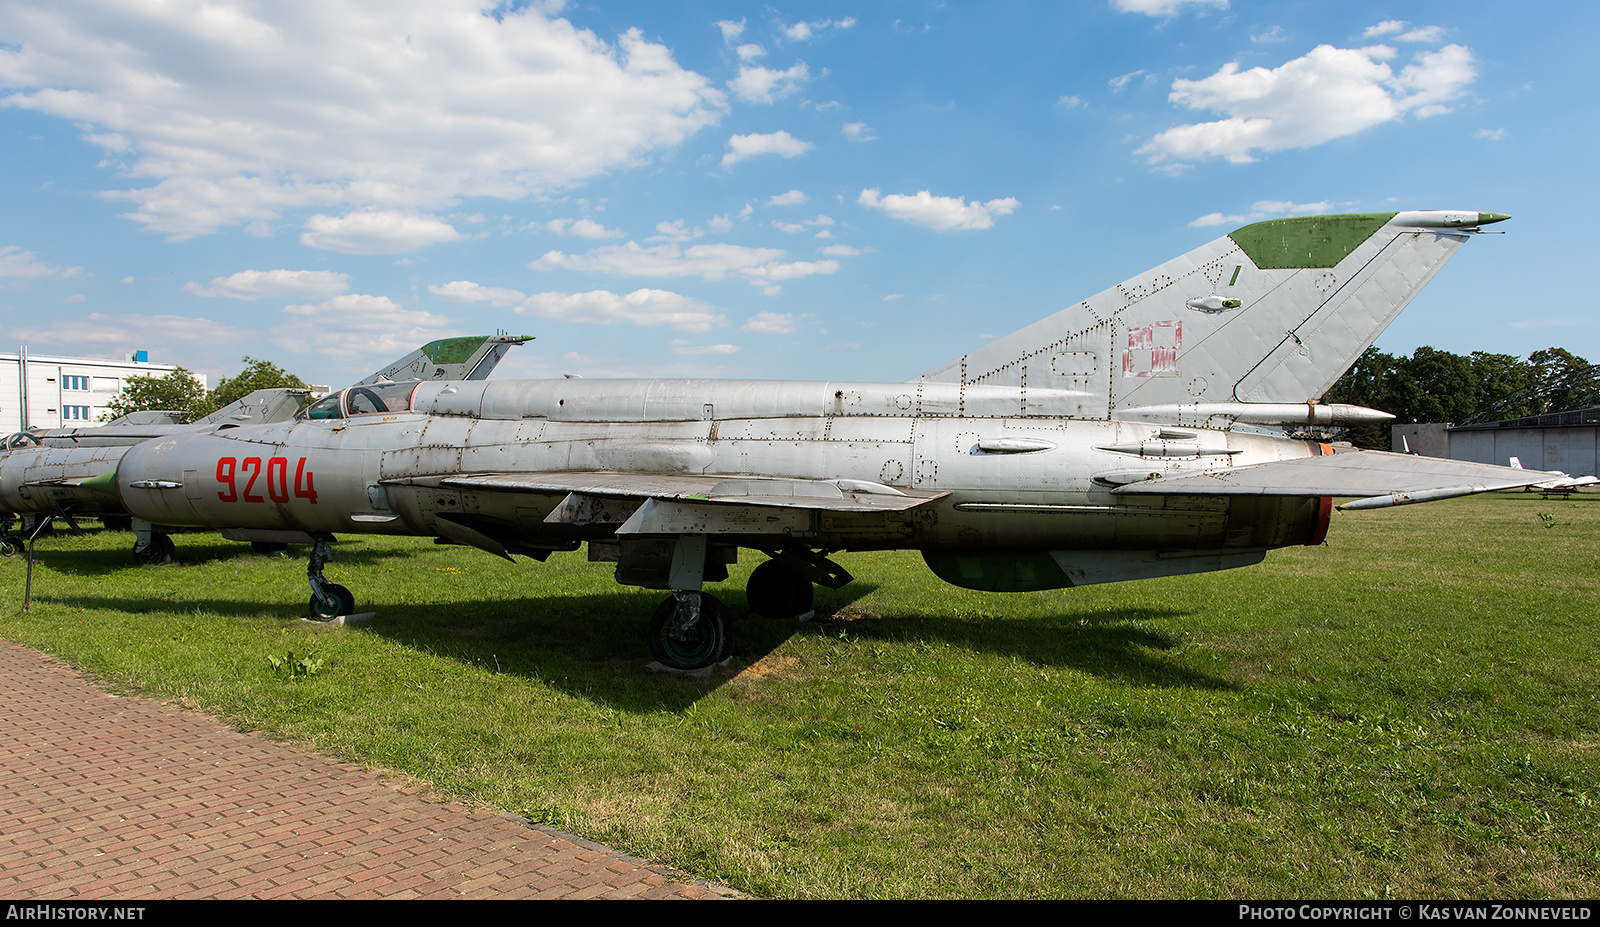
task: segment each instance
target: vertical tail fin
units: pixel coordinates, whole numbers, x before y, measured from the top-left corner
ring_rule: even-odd
[[[285,421],[293,417],[306,397],[310,395],[310,390],[291,388],[270,388],[254,391],[238,400],[198,420],[197,424],[257,425]]]
[[[365,385],[379,382],[423,379],[428,380],[474,380],[485,379],[511,347],[532,340],[533,336],[496,335],[492,336],[470,336],[437,340],[427,344],[353,385]]]
[[[1280,218],[1247,226],[922,375],[931,381],[1073,390],[1084,395],[1080,417],[1094,418],[1176,407],[1220,408],[1259,403],[1304,404],[1315,400],[1346,371],[1478,226],[1508,218],[1500,214],[1450,210]]]

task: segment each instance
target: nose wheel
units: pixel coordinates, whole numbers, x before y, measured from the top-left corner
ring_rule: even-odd
[[[355,604],[353,595],[347,587],[333,583],[324,583],[320,593],[314,593],[310,600],[310,613],[312,618],[321,621],[330,620],[337,617],[353,614]]]

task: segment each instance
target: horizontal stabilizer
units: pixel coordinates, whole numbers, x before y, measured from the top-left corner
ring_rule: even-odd
[[[1344,497],[1419,496],[1423,498],[1397,499],[1392,504],[1528,486],[1551,478],[1552,474],[1470,462],[1375,451],[1349,451],[1325,456],[1300,458],[1140,481],[1118,487],[1114,492],[1209,495],[1268,495]]]

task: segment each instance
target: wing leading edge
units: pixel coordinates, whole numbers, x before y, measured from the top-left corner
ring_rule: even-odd
[[[579,526],[616,525],[615,534],[624,537],[667,537],[683,535],[773,536],[809,532],[811,516],[821,513],[845,517],[906,511],[949,494],[945,492],[901,490],[868,481],[782,479],[713,475],[664,475],[611,472],[555,472],[551,473],[495,473],[411,478],[389,481],[389,485],[412,485],[480,492],[556,497],[560,500],[543,519],[545,524]]]

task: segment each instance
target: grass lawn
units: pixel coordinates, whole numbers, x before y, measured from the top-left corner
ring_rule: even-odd
[[[1600,694],[1600,494],[1559,501],[1509,493],[1336,516],[1327,546],[1272,552],[1264,564],[1230,572],[1038,593],[984,594],[942,585],[913,553],[838,555],[858,582],[819,596],[816,623],[736,621],[733,661],[706,681],[647,673],[643,626],[662,593],[614,585],[608,566],[571,553],[513,565],[480,552],[408,539],[343,537],[326,572],[378,619],[346,630],[306,626],[305,557],[265,558],[210,534],[180,535],[178,565],[132,568],[127,533],[42,540],[30,612],[22,612],[23,560],[0,562],[0,635],[62,656],[118,690],[152,695],[351,761],[389,769],[464,801],[515,812],[697,875],[769,897],[1600,897]],[[753,554],[715,591],[738,615]],[[292,654],[322,661],[312,676],[273,668]]]

